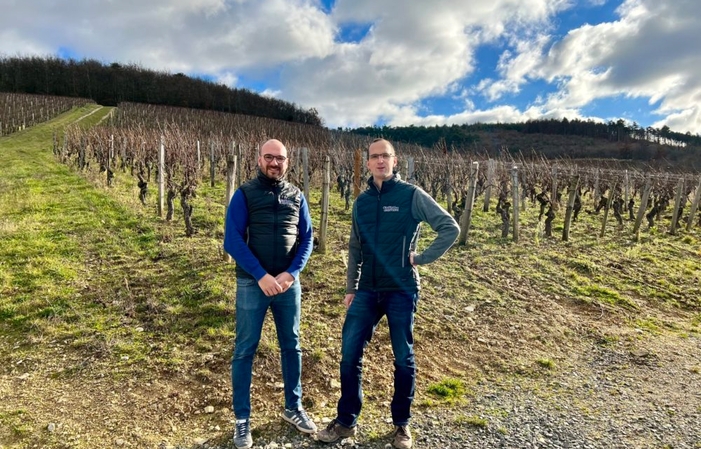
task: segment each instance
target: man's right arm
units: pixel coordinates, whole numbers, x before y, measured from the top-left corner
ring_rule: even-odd
[[[242,269],[253,276],[258,281],[264,277],[267,273],[260,263],[251,251],[244,239],[248,225],[248,211],[245,196],[239,188],[234,194],[228,208],[225,226],[224,248]]]
[[[413,255],[411,259],[413,264],[420,265],[431,263],[443,255],[454,242],[458,235],[460,230],[458,225],[451,215],[444,210],[433,198],[420,188],[416,188],[412,202],[412,213],[414,217],[423,222],[427,222],[437,234],[433,242],[422,253]]]

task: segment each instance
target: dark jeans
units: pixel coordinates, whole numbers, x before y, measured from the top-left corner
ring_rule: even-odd
[[[337,409],[337,421],[348,428],[355,425],[361,410],[363,401],[362,384],[362,369],[363,351],[371,339],[377,325],[384,314],[387,318],[394,357],[394,394],[391,406],[392,419],[395,425],[405,425],[409,423],[411,403],[414,399],[416,370],[413,343],[414,314],[418,303],[418,293],[404,292],[374,292],[361,290],[357,292],[347,312],[342,333],[342,358],[340,367],[341,377],[341,395]]]
[[[250,417],[250,389],[252,378],[252,363],[260,340],[264,319],[268,309],[271,308],[281,353],[282,376],[284,384],[285,408],[293,410],[301,409],[301,375],[300,316],[301,302],[301,289],[298,279],[286,292],[270,297],[265,296],[255,280],[247,278],[238,278],[236,297],[236,337],[231,369],[233,396],[233,410],[237,419],[246,419]]]

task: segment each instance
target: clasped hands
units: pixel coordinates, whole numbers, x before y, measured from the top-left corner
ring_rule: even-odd
[[[269,274],[264,275],[257,283],[266,296],[273,296],[287,291],[294,282],[294,277],[287,272],[283,272],[274,277]]]

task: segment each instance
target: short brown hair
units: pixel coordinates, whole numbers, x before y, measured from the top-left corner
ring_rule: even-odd
[[[371,143],[368,147],[368,156],[369,154],[369,147],[373,144],[377,142],[384,142],[386,146],[390,149],[392,153],[396,155],[396,151],[394,147],[391,142],[386,139],[381,137],[378,137],[373,139]]]

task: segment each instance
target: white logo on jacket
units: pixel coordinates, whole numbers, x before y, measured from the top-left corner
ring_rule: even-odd
[[[399,212],[399,207],[397,206],[383,206],[383,212]]]

